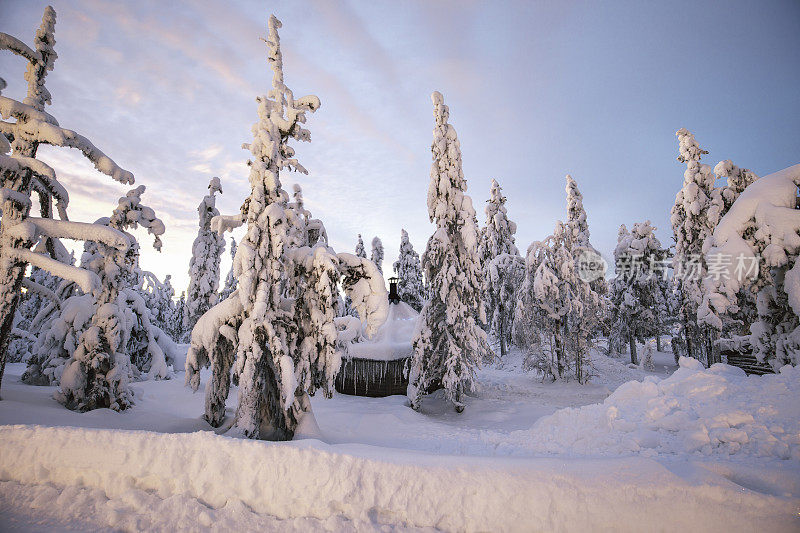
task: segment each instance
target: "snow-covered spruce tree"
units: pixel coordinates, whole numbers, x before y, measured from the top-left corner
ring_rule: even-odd
[[[138,285],[142,275],[138,266],[138,244],[132,234],[125,233],[127,229],[145,227],[154,237],[154,248],[160,250],[164,226],[151,209],[140,202],[145,186],[140,186],[121,198],[111,217],[98,220],[96,224],[121,232],[130,245],[124,250],[102,243],[86,242],[81,266],[100,277],[101,289],[97,295],[74,296],[63,303],[61,313],[39,337],[35,345],[35,356],[25,374],[30,383],[44,380],[61,388],[54,397],[71,409],[83,411],[104,407],[121,410],[133,404],[133,396],[127,382],[145,371],[152,378],[170,378],[168,366],[174,358],[176,349],[171,339],[154,323]]]
[[[489,359],[491,351],[486,335],[475,319],[476,309],[480,320],[484,321],[484,310],[481,295],[481,272],[478,251],[478,231],[475,212],[470,197],[466,195],[467,184],[463,175],[460,148],[455,129],[448,123],[449,111],[439,92],[433,92],[432,97],[434,109],[435,125],[433,133],[431,177],[427,201],[430,220],[436,224],[437,229],[428,241],[422,260],[423,268],[430,287],[430,298],[423,307],[413,344],[414,348],[409,379],[408,395],[413,409],[420,409],[423,396],[434,388],[440,386],[444,388],[446,397],[460,413],[464,408],[464,394],[473,388],[475,370],[482,360]]]
[[[233,293],[237,286],[238,282],[234,274],[233,263],[226,277],[224,285],[219,296],[218,301],[222,301],[228,298]],[[230,251],[231,259],[233,260],[236,254],[237,244],[234,238],[231,238],[230,247]]]
[[[381,239],[377,236],[372,239],[372,246],[371,261],[377,266],[378,270],[381,274],[383,273],[382,266],[383,261],[384,257],[384,250]]]
[[[243,204],[240,217],[215,217],[211,227],[217,231],[247,224],[247,230],[238,247],[234,262],[234,271],[240,284],[233,294],[203,315],[193,328],[186,366],[186,382],[196,390],[199,385],[199,371],[202,366],[212,366],[212,376],[207,383],[205,417],[212,426],[219,426],[223,421],[232,372],[238,377],[239,400],[231,432],[251,438],[291,439],[300,420],[311,408],[308,397],[321,388],[327,397],[332,393],[334,377],[340,366],[335,320],[338,302],[337,284],[341,281],[363,319],[366,335],[372,335],[385,319],[388,309],[385,284],[373,263],[351,254],[336,254],[325,244],[324,229],[311,220],[298,202],[292,203],[281,185],[280,171],[287,168],[306,173],[288,143],[290,139],[310,141],[310,132],[303,128],[306,112],[318,110],[320,103],[316,95],[296,99],[284,83],[282,58],[278,33],[280,22],[272,15],[269,20],[268,59],[273,72],[272,87],[268,95],[257,98],[259,120],[252,128],[254,141],[243,146],[252,153],[253,160],[249,161],[251,193]]]
[[[698,324],[697,311],[703,297],[701,285],[701,281],[707,271],[704,255],[704,244],[713,232],[714,224],[710,218],[715,176],[710,166],[700,163],[701,155],[708,153],[700,148],[693,134],[683,128],[676,133],[679,140],[679,152],[678,161],[686,164],[683,186],[676,196],[675,203],[671,211],[671,221],[675,242],[675,254],[673,258],[673,264],[681,306],[680,310],[682,326],[688,356],[712,363],[711,337],[709,329]]]
[[[358,257],[365,258],[367,257],[364,245],[361,234],[358,234],[358,241],[355,248],[355,255]]]
[[[698,309],[698,322],[702,325],[708,326],[721,335],[729,338],[736,335],[747,335],[751,324],[757,320],[757,310],[755,294],[748,288],[742,288],[737,294],[736,311],[732,310],[718,317],[712,308],[701,303]],[[719,162],[713,169],[717,179],[726,178],[727,184],[712,191],[712,196],[708,215],[710,224],[715,228],[745,188],[757,180],[758,176],[749,170],[738,167],[729,160]],[[703,248],[704,254],[710,249],[711,239],[707,239]]]
[[[398,260],[394,264],[394,269],[395,273],[399,279],[398,288],[398,295],[402,301],[406,303],[419,312],[423,307],[425,300],[425,289],[424,285],[421,265],[419,256],[410,242],[408,234],[405,229],[401,229],[401,237],[400,250]]]
[[[597,258],[601,257],[599,252],[590,244],[590,233],[588,227],[587,215],[583,203],[583,197],[578,188],[577,183],[571,175],[566,174],[566,190],[567,217],[566,228],[567,244],[571,251],[574,258],[578,258],[584,253],[589,252]],[[605,277],[603,274],[590,282],[593,291],[597,293],[601,298],[607,294],[608,289]],[[606,312],[602,305],[603,300],[601,299],[601,305],[596,311],[600,317]]]
[[[800,212],[796,208],[797,188],[800,184],[800,164],[756,180],[744,190],[715,229],[706,256],[709,272],[703,280],[703,300],[700,311],[707,309],[713,317],[724,318],[726,314],[738,312],[738,296],[744,289],[756,294],[757,319],[750,327],[750,335],[743,337],[733,337],[732,342],[735,348],[753,352],[758,360],[771,364],[775,370],[786,364],[797,365],[800,360],[800,271],[797,260],[800,249]],[[701,315],[701,319],[710,320],[710,317]]]
[[[344,316],[358,316],[358,313],[349,297],[345,295],[344,300],[344,308],[342,312]],[[366,259],[367,257],[365,248],[363,240],[361,234],[358,234],[358,240],[355,249],[355,254],[357,257]]]
[[[192,246],[192,255],[189,268],[190,281],[186,302],[187,306],[184,318],[184,327],[185,331],[191,331],[200,316],[217,303],[220,276],[219,267],[222,253],[224,249],[225,242],[223,236],[211,230],[211,219],[220,214],[215,206],[216,192],[223,193],[219,178],[215,177],[210,180],[208,188],[210,193],[203,198],[198,207],[199,223],[198,234]]]
[[[525,279],[519,293],[517,312],[515,318],[514,331],[517,342],[528,350],[529,356],[525,366],[529,368],[536,368],[546,376],[563,379],[573,375],[581,384],[589,379],[589,353],[596,330],[598,318],[596,310],[599,305],[599,297],[589,284],[579,276],[575,259],[569,246],[571,240],[569,227],[558,220],[553,234],[543,241],[532,243],[528,250],[526,260]]]
[[[497,181],[493,179],[491,183],[490,196],[485,209],[486,217],[486,225],[481,231],[479,246],[479,253],[483,267],[483,297],[485,302],[489,331],[499,341],[502,357],[507,353],[507,344],[511,342],[511,330],[516,303],[516,293],[524,274],[524,263],[515,244],[514,234],[516,230],[516,224],[508,219],[505,204],[506,200]]]
[[[0,230],[0,335],[0,379],[1,383],[15,316],[27,265],[36,266],[75,283],[88,294],[99,290],[99,281],[96,275],[67,264],[68,257],[58,257],[53,243],[59,238],[99,240],[124,250],[128,245],[127,239],[119,232],[89,224],[73,223],[66,220],[67,192],[57,179],[53,169],[35,157],[40,144],[77,148],[103,173],[122,183],[133,183],[133,175],[118,166],[87,139],[73,131],[60,127],[54,117],[44,111],[45,105],[51,102],[51,96],[45,85],[46,74],[53,68],[56,57],[54,46],[55,11],[47,6],[32,49],[15,37],[0,32],[0,49],[7,49],[29,62],[25,78],[28,83],[27,97],[21,102],[0,95],[0,186],[0,205],[3,215]],[[55,199],[61,220],[53,220],[48,216],[40,218],[30,217],[31,194],[37,192],[42,213],[50,215]],[[37,241],[44,242],[49,257],[31,250]],[[6,86],[0,78],[0,91]]]
[[[186,294],[183,290],[175,303],[174,312],[174,318],[172,322],[172,325],[168,332],[171,338],[177,342],[181,342],[184,343],[188,341],[188,335],[183,326],[186,309]]]
[[[612,339],[617,339],[628,344],[630,352],[631,363],[638,364],[636,341],[647,344],[650,338],[657,337],[666,332],[666,324],[662,321],[667,311],[667,306],[662,288],[664,282],[663,269],[666,253],[654,233],[655,228],[648,222],[634,224],[630,232],[621,226],[615,253],[616,278],[610,284],[611,322]],[[621,342],[612,342],[617,349]]]

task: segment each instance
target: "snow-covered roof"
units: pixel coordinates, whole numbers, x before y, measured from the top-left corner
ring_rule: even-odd
[[[389,305],[389,309],[386,321],[379,328],[373,337],[349,344],[348,351],[351,357],[386,361],[411,357],[413,350],[412,341],[419,314],[410,306],[402,301],[398,303]]]

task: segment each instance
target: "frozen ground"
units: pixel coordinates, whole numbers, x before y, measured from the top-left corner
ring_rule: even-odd
[[[512,354],[504,365],[482,369],[479,389],[459,416],[438,397],[426,398],[422,414],[407,408],[404,396],[376,399],[342,396],[312,400],[318,428],[308,425],[304,438],[290,443],[250,442],[219,436],[202,420],[203,395],[184,388],[181,372],[174,380],[136,383],[137,405],[127,413],[98,410],[83,414],[71,413],[51,399],[53,389],[18,384],[23,365],[8,365],[0,411],[0,530],[186,529],[199,530],[394,530],[432,528],[451,530],[671,530],[691,528],[698,531],[797,530],[800,498],[800,373],[793,369],[767,378],[747,377],[723,365],[704,371],[688,360],[678,372],[671,354],[656,354],[654,374],[625,366],[623,361],[596,355],[592,384],[546,383],[519,371],[519,354]],[[234,390],[228,407],[236,405]]]

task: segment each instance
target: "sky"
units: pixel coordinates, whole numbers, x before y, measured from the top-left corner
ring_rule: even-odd
[[[142,242],[141,266],[163,278],[169,273],[178,292],[186,288],[192,242],[197,232],[197,209],[212,176],[220,176],[224,192],[216,202],[222,214],[235,214],[249,192],[246,144],[257,116],[255,97],[268,92],[271,76],[266,60],[266,23],[271,12],[282,20],[281,39],[286,84],[296,95],[317,94],[323,107],[307,119],[313,142],[293,145],[310,175],[282,174],[285,189],[301,184],[308,209],[325,223],[333,248],[353,252],[359,232],[368,246],[376,234],[385,243],[387,276],[398,253],[401,228],[405,228],[420,255],[433,229],[426,206],[433,124],[431,91],[442,91],[461,144],[465,178],[482,226],[491,179],[497,179],[505,192],[509,217],[518,224],[517,244],[523,255],[530,242],[545,238],[565,215],[565,174],[574,176],[583,194],[593,245],[610,259],[620,225],[651,219],[664,246],[673,243],[668,214],[682,183],[684,166],[678,162],[676,130],[685,127],[694,133],[712,166],[725,158],[762,176],[800,162],[800,7],[798,0],[730,1],[560,1],[490,2],[458,1],[293,1],[191,2],[70,0],[50,2],[57,11],[55,68],[46,81],[54,100],[48,110],[64,126],[83,134],[148,188],[143,198],[167,224],[162,253],[151,249],[146,233],[135,232]],[[70,193],[70,220],[91,222],[110,213],[127,188],[96,172],[75,150],[40,148],[41,158],[53,165]],[[31,44],[46,3],[35,0],[0,0],[0,30]],[[4,96],[23,99],[25,62],[6,51],[0,54],[0,75],[8,84]],[[226,249],[222,270],[223,280],[231,263]]]

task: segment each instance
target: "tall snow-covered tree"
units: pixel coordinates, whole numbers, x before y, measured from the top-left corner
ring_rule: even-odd
[[[423,307],[417,332],[413,341],[414,353],[412,357],[408,393],[413,408],[419,409],[424,395],[439,384],[444,388],[446,397],[460,413],[464,408],[464,393],[473,388],[476,367],[492,353],[486,335],[475,319],[476,309],[480,321],[485,321],[481,290],[481,271],[478,253],[478,230],[475,212],[470,197],[466,195],[467,184],[463,174],[460,147],[455,130],[449,123],[449,111],[439,92],[433,92],[432,97],[434,109],[435,125],[433,133],[431,178],[428,193],[428,213],[437,228],[429,240],[421,262],[430,287],[430,298]]]
[[[618,339],[628,344],[632,364],[638,364],[636,341],[647,344],[649,339],[664,334],[667,330],[663,319],[667,313],[667,306],[663,286],[665,282],[664,271],[666,252],[654,234],[655,228],[647,221],[634,224],[629,233],[625,227],[621,226],[614,254],[615,258],[616,276],[610,287],[612,339]],[[616,348],[622,343],[612,341]]]
[[[576,261],[571,249],[571,228],[558,220],[553,234],[543,241],[532,243],[527,252],[524,282],[519,292],[518,307],[515,317],[514,329],[516,341],[529,352],[525,366],[537,369],[546,376],[565,379],[572,376],[581,383],[588,382],[590,366],[589,352],[597,328],[599,297],[588,282],[579,276]]]
[[[192,255],[189,268],[190,282],[187,292],[186,311],[184,318],[184,327],[185,331],[191,331],[200,316],[217,303],[220,276],[219,269],[220,262],[225,243],[224,238],[218,233],[211,230],[211,219],[220,214],[215,205],[217,191],[222,194],[222,190],[219,178],[215,177],[210,180],[208,188],[210,193],[204,197],[198,207],[199,223],[198,234],[192,246]]]
[[[56,59],[54,31],[56,15],[52,7],[47,7],[31,48],[15,37],[0,32],[0,48],[13,52],[28,62],[25,78],[28,84],[27,96],[22,102],[0,95],[0,203],[2,222],[0,229],[0,378],[1,382],[26,269],[29,264],[76,283],[86,293],[100,292],[100,281],[95,274],[70,265],[69,260],[56,250],[56,239],[96,240],[125,251],[129,243],[123,234],[110,228],[67,221],[68,192],[59,182],[52,167],[35,158],[40,144],[77,148],[92,162],[97,170],[124,184],[134,183],[133,175],[118,166],[84,137],[73,131],[60,127],[55,118],[43,110],[51,101],[51,96],[45,85],[47,73],[52,70]],[[36,192],[43,216],[38,218],[30,216],[31,192]],[[60,221],[52,218],[52,205],[55,200]],[[37,253],[36,242],[43,243],[48,253]],[[5,81],[0,80],[0,91],[6,86]]]
[[[419,256],[410,242],[408,234],[405,229],[401,229],[401,237],[400,250],[398,259],[394,264],[394,271],[399,279],[398,288],[398,295],[402,301],[406,303],[419,312],[422,308],[425,300],[425,289],[424,285],[421,265]]]
[[[272,87],[267,96],[257,97],[259,121],[252,127],[254,142],[244,145],[254,157],[249,163],[251,192],[242,207],[241,215],[215,218],[211,228],[219,231],[247,223],[247,230],[237,249],[233,267],[240,284],[233,294],[203,315],[193,329],[187,361],[187,382],[196,390],[199,385],[199,371],[202,366],[212,366],[212,376],[207,385],[205,418],[214,426],[222,424],[232,371],[238,376],[239,400],[231,431],[249,438],[291,439],[300,420],[311,411],[309,396],[321,389],[329,397],[342,359],[337,347],[336,319],[340,279],[359,312],[367,335],[372,335],[384,320],[388,311],[386,288],[373,263],[351,254],[335,254],[320,237],[325,230],[311,220],[298,202],[291,203],[279,180],[281,171],[288,168],[306,173],[289,144],[289,140],[310,141],[310,132],[303,127],[307,112],[318,110],[321,101],[315,96],[295,98],[284,82],[277,18],[270,16],[267,41],[269,63],[273,71]]]
[[[355,250],[355,255],[358,257],[362,258],[366,258],[367,257],[364,245],[361,234],[358,234],[358,241]]]
[[[490,331],[499,342],[502,356],[506,354],[508,345],[512,338],[511,332],[516,304],[516,293],[524,274],[524,263],[515,244],[516,223],[508,219],[505,205],[506,199],[498,182],[493,179],[491,183],[490,196],[485,209],[486,217],[486,225],[481,231],[481,238],[479,244],[479,253],[483,267],[483,295],[486,307],[486,314]]]
[[[703,297],[701,281],[707,271],[707,267],[704,255],[704,244],[713,232],[714,223],[709,216],[714,214],[711,203],[714,195],[715,176],[710,166],[700,163],[701,156],[708,152],[701,149],[693,134],[683,128],[676,133],[679,140],[679,153],[678,160],[686,164],[683,186],[676,196],[676,200],[671,212],[671,221],[675,242],[675,252],[673,264],[680,301],[682,329],[685,339],[688,356],[712,363],[711,342],[709,329],[698,325],[697,312]]]
[[[600,253],[591,245],[586,211],[583,205],[583,196],[579,189],[576,181],[571,175],[566,174],[566,188],[567,220],[565,225],[566,231],[567,244],[574,258],[579,259],[588,252],[597,259],[601,258]],[[600,275],[590,282],[592,289],[601,297],[607,294],[607,284],[604,275]],[[602,316],[604,311],[601,300],[601,306],[595,311]]]
[[[383,273],[382,266],[383,261],[384,257],[384,250],[381,239],[377,236],[372,239],[372,248],[371,259],[373,263],[377,266],[378,270],[381,274]]]
[[[219,296],[218,301],[222,301],[228,298],[234,291],[237,288],[238,282],[234,274],[233,263],[226,277],[224,285]],[[233,260],[236,254],[237,244],[234,238],[231,238],[230,247],[230,251],[231,259]]]

